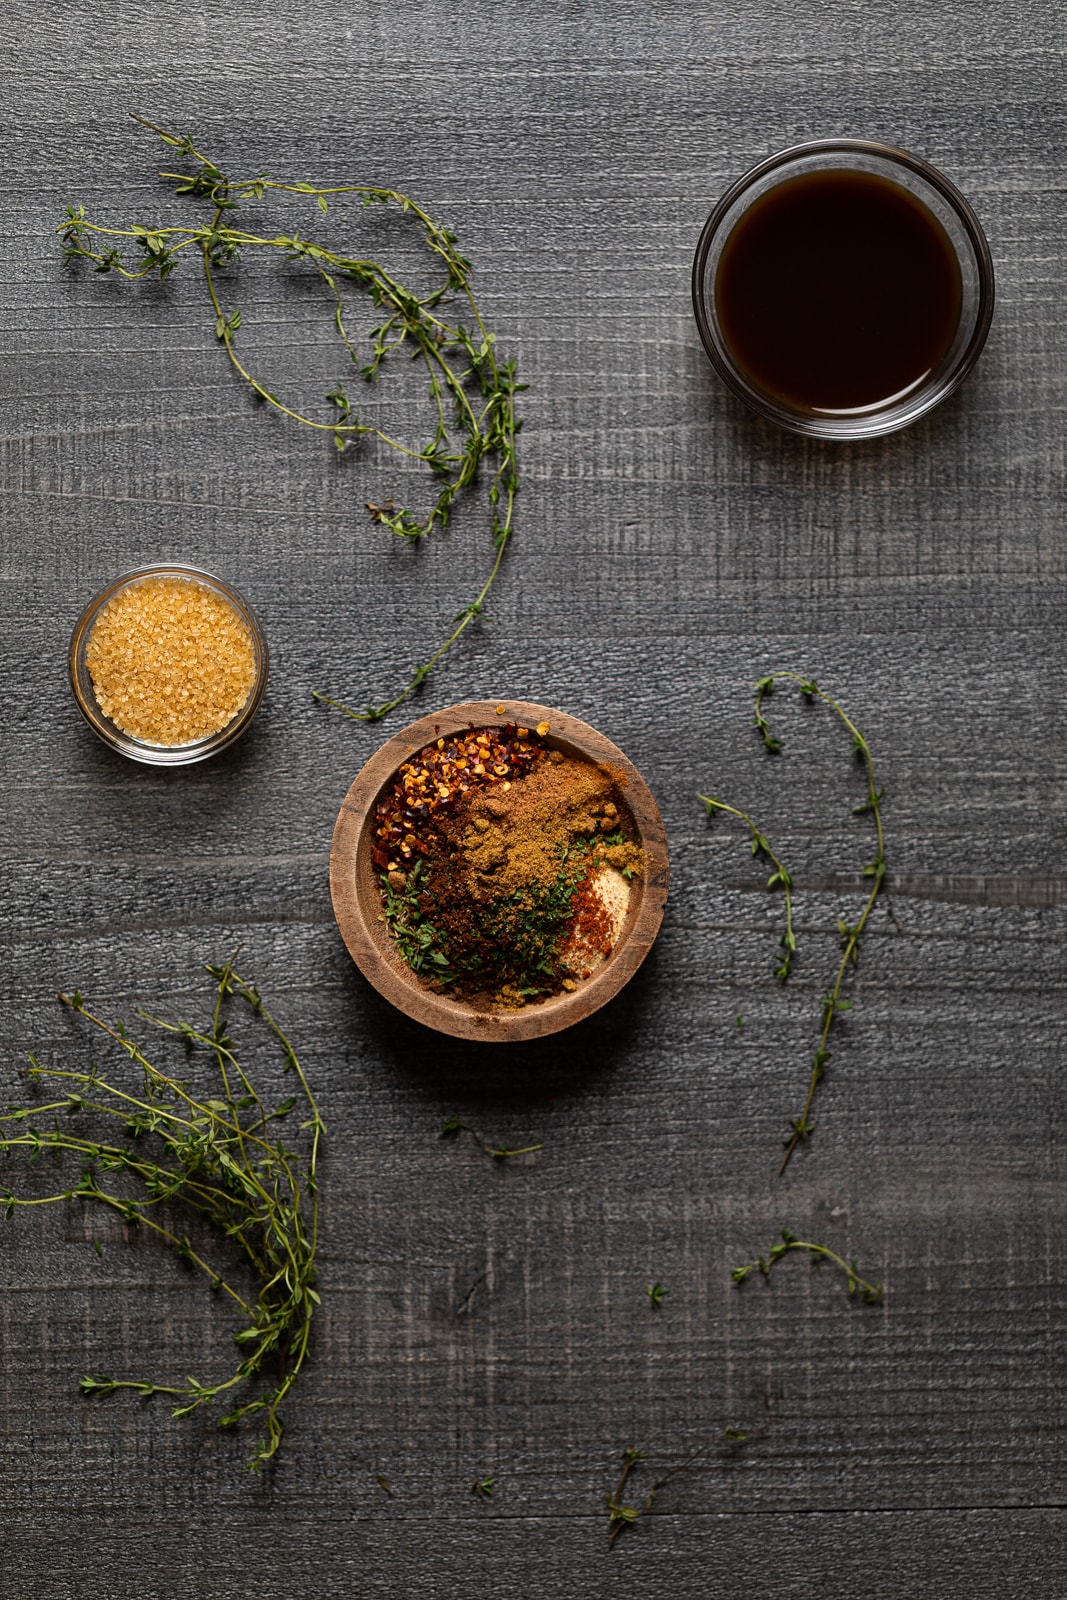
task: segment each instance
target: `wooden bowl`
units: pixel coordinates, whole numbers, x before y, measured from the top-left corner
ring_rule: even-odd
[[[511,702],[466,702],[424,717],[395,735],[367,762],[346,793],[333,834],[330,867],[331,894],[337,923],[351,956],[370,983],[397,1008],[420,1023],[455,1037],[496,1042],[536,1038],[567,1028],[600,1008],[627,983],[648,953],[659,930],[668,889],[668,854],[664,827],[655,800],[637,770],[616,746],[581,720],[535,703]],[[610,768],[635,825],[636,836],[644,851],[644,872],[633,880],[626,920],[611,955],[579,988],[514,1011],[483,1010],[433,990],[405,965],[383,921],[379,874],[371,859],[373,809],[403,763],[433,741],[470,729],[515,723],[532,728],[543,721],[550,724],[547,746]]]

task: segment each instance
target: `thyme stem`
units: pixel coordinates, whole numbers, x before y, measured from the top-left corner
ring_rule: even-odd
[[[748,814],[713,797],[697,795],[705,806],[709,820],[716,811],[733,815],[745,823],[750,833],[752,854],[756,856],[762,854],[772,863],[774,870],[767,880],[767,888],[781,888],[784,895],[786,924],[780,942],[784,952],[774,974],[783,982],[788,978],[797,945],[792,919],[792,877],[772,848],[766,836]]]
[[[830,1030],[838,1014],[852,1005],[841,998],[842,985],[849,966],[858,964],[861,937],[886,878],[885,844],[881,808],[884,790],[877,788],[872,756],[867,740],[836,699],[821,689],[815,680],[788,669],[780,669],[760,678],[755,687],[754,721],[766,747],[772,754],[781,750],[781,741],[774,737],[763,713],[764,702],[780,681],[794,682],[806,701],[819,700],[826,704],[852,736],[852,753],[863,761],[867,785],[867,799],[852,810],[855,815],[871,814],[875,829],[876,849],[874,859],[863,867],[863,875],[873,881],[859,920],[852,926],[839,917],[837,927],[843,950],[830,994],[822,998],[822,1026],[801,1114],[790,1123],[792,1132],[786,1136],[778,1175],[783,1175],[798,1144],[809,1138],[813,1130],[810,1115],[816,1092],[831,1056],[827,1046]]]
[[[19,1196],[0,1186],[0,1209],[10,1218],[18,1209],[84,1198],[108,1206],[131,1224],[147,1226],[237,1305],[249,1323],[234,1335],[242,1356],[232,1376],[208,1385],[190,1376],[182,1387],[88,1373],[78,1385],[86,1395],[106,1395],[123,1388],[179,1396],[184,1402],[172,1415],[183,1418],[277,1362],[276,1385],[219,1420],[224,1428],[261,1413],[265,1430],[250,1464],[257,1471],[277,1454],[283,1431],[279,1408],[298,1378],[307,1355],[312,1319],[320,1298],[314,1288],[318,1226],[317,1161],[324,1125],[294,1049],[253,986],[235,972],[233,961],[208,969],[216,983],[210,1032],[139,1013],[164,1031],[182,1036],[189,1049],[205,1045],[213,1055],[223,1098],[198,1099],[184,1083],[158,1068],[118,1021],[113,1027],[88,1011],[79,992],[59,999],[120,1047],[143,1075],[140,1095],[106,1079],[95,1066],[83,1072],[47,1067],[31,1055],[30,1078],[71,1084],[65,1098],[0,1114],[0,1156],[27,1152],[32,1163],[45,1149],[64,1152],[82,1159],[82,1181],[58,1194]],[[227,1033],[222,1005],[232,995],[256,1012],[281,1048],[285,1071],[296,1075],[308,1115],[300,1131],[311,1131],[310,1154],[302,1172],[294,1152],[268,1134],[269,1123],[288,1116],[298,1103],[295,1094],[268,1110],[243,1066]],[[260,1280],[257,1298],[250,1303],[182,1236],[147,1213],[162,1201],[183,1205],[236,1242]],[[134,1147],[100,1142],[60,1129],[42,1133],[30,1119],[57,1112],[121,1117],[131,1141],[154,1135],[167,1155],[162,1164]],[[145,1198],[127,1198],[100,1186],[99,1172],[121,1172],[140,1182]]]
[[[840,917],[836,925],[843,952],[830,990],[821,1000],[821,1025],[817,1047],[814,1053],[804,1102],[799,1116],[791,1121],[778,1171],[783,1175],[798,1144],[809,1139],[814,1129],[810,1116],[817,1089],[832,1055],[828,1047],[830,1031],[838,1015],[851,1008],[851,1001],[843,998],[842,989],[849,968],[858,964],[861,941],[875,904],[886,883],[885,842],[881,806],[885,791],[876,785],[873,760],[867,740],[836,699],[821,690],[816,681],[786,668],[761,677],[755,685],[754,722],[767,751],[777,756],[783,743],[773,732],[764,711],[764,704],[780,680],[795,683],[806,701],[821,700],[851,734],[853,754],[863,761],[868,797],[853,809],[853,815],[871,814],[875,830],[875,856],[861,871],[872,883],[858,921],[851,925]],[[787,925],[780,941],[786,952],[775,972],[783,981],[788,977],[796,944],[792,921],[792,878],[750,815],[713,797],[699,795],[710,818],[715,812],[725,812],[742,820],[749,830],[753,855],[764,854],[776,869],[767,880],[769,886],[784,889]]]
[[[767,1257],[760,1256],[745,1265],[732,1269],[731,1278],[740,1285],[755,1269],[769,1279],[777,1262],[788,1253],[798,1251],[806,1253],[811,1257],[816,1268],[828,1261],[838,1267],[847,1277],[850,1296],[861,1292],[863,1300],[869,1304],[881,1304],[885,1297],[882,1283],[871,1283],[860,1276],[855,1260],[848,1261],[825,1245],[800,1239],[783,1226],[780,1240],[769,1251]]]
[[[539,1151],[544,1148],[542,1143],[519,1148],[499,1147],[491,1146],[474,1128],[454,1115],[446,1120],[439,1132],[440,1138],[452,1138],[462,1131],[467,1132],[475,1145],[486,1155],[499,1162],[515,1156]]]
[[[259,177],[230,179],[187,136],[177,137],[140,116],[134,118],[195,164],[195,172],[161,172],[178,192],[209,201],[213,209],[207,224],[111,227],[89,220],[83,207],[70,207],[56,230],[63,240],[65,265],[87,260],[96,271],[135,280],[157,272],[164,279],[191,246],[199,255],[216,334],[237,376],[262,400],[290,421],[332,436],[338,450],[368,434],[409,460],[423,462],[439,484],[436,500],[424,518],[390,502],[366,504],[373,518],[402,538],[420,541],[436,527],[446,529],[456,497],[475,482],[483,461],[496,463],[486,489],[494,553],[488,576],[474,599],[455,615],[451,632],[389,700],[355,709],[318,690],[313,697],[359,721],[377,721],[408,699],[483,611],[513,531],[515,497],[519,483],[515,444],[521,426],[514,399],[527,385],[518,383],[515,362],[499,358],[473,293],[470,262],[459,252],[456,237],[401,191],[363,184],[314,185]],[[333,298],[332,321],[345,356],[366,383],[376,381],[384,363],[408,344],[423,359],[436,421],[431,439],[422,447],[409,445],[356,415],[342,381],[325,398],[335,414],[324,419],[307,414],[274,394],[239,355],[235,340],[243,321],[240,310],[226,312],[218,285],[220,273],[233,265],[244,250],[272,250],[313,269]],[[325,213],[334,197],[352,195],[365,205],[392,205],[416,219],[423,231],[423,243],[444,271],[444,278],[424,294],[408,288],[375,260],[335,252],[299,234],[258,234],[234,225],[234,214],[271,191],[306,197]],[[372,331],[372,358],[363,365],[346,328],[342,285],[366,292],[385,317]],[[459,300],[472,320],[471,329],[441,319],[437,310],[449,300]],[[124,240],[143,251],[143,258],[131,266],[122,254]],[[447,394],[455,414],[450,422],[443,401]]]

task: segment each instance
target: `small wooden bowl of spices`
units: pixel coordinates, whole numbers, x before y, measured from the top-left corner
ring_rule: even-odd
[[[253,609],[228,583],[196,568],[172,563],[146,567],[121,576],[94,597],[76,624],[70,643],[69,672],[75,702],[92,729],[105,743],[133,760],[156,765],[182,765],[200,761],[231,745],[246,729],[261,704],[268,676],[268,647]]]
[[[645,958],[659,930],[669,885],[666,836],[655,800],[638,772],[616,745],[579,719],[535,703],[467,702],[424,717],[397,734],[368,761],[349,789],[334,829],[330,873],[334,913],[348,950],[364,975],[385,998],[415,1020],[451,1036],[496,1042],[534,1038],[562,1030],[592,1013],[618,993]]]

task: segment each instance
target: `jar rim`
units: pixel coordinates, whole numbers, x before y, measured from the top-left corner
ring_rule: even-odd
[[[695,318],[704,350],[723,383],[752,409],[790,431],[813,437],[843,441],[875,438],[904,428],[943,402],[959,387],[978,359],[991,326],[995,296],[993,261],[986,236],[970,203],[947,177],[923,158],[879,141],[833,136],[792,145],[767,156],[732,183],[715,206],[701,232],[692,266],[692,296]],[[939,195],[958,222],[972,253],[977,292],[973,328],[948,370],[935,379],[921,384],[896,404],[891,400],[851,418],[793,408],[750,383],[716,335],[713,316],[707,304],[706,283],[709,255],[722,238],[725,221],[757,187],[763,194],[769,186],[763,181],[792,165],[832,156],[842,158],[842,170],[850,170],[849,158],[875,160],[889,168],[906,169]],[[727,238],[740,218],[732,222]]]
[[[181,561],[161,561],[125,571],[96,592],[83,609],[75,623],[68,648],[68,677],[75,704],[90,728],[104,744],[132,760],[152,766],[181,766],[203,761],[231,745],[244,733],[259,709],[265,693],[269,671],[269,652],[266,637],[256,612],[246,598],[226,580],[206,570]],[[235,716],[220,729],[183,744],[170,745],[156,744],[125,732],[105,714],[97,701],[85,662],[86,648],[96,621],[104,607],[119,594],[148,579],[168,577],[195,582],[225,598],[246,625],[253,641],[255,677],[247,698]]]

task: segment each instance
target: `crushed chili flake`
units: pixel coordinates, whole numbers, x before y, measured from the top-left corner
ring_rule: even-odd
[[[439,813],[453,808],[461,796],[474,786],[509,788],[511,780],[522,777],[547,756],[543,744],[510,722],[499,728],[473,730],[440,739],[422,749],[414,759],[402,765],[392,786],[375,808],[375,840],[371,858],[380,869],[391,870],[413,862],[417,855],[427,855],[436,841],[436,830],[426,828]]]

